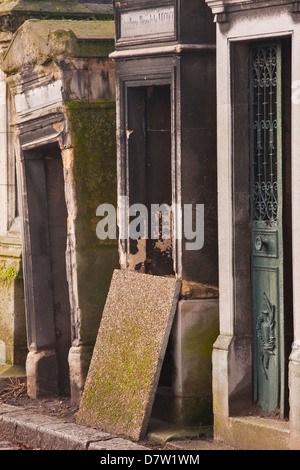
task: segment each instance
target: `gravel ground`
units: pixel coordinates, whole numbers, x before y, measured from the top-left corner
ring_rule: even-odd
[[[78,408],[71,405],[71,401],[70,397],[61,396],[57,397],[35,399],[31,398],[27,395],[27,391],[26,384],[17,379],[11,379],[10,383],[0,392],[0,403],[23,407],[33,413],[39,413],[51,416],[55,416],[69,422],[76,423],[76,415]]]

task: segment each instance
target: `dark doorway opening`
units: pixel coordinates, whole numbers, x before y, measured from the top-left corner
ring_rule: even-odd
[[[148,217],[148,237],[142,248],[145,252],[144,261],[145,273],[157,275],[174,275],[172,233],[173,228],[172,212],[170,216],[170,231],[164,232],[166,227],[165,222],[169,216],[163,210],[159,211],[159,238],[151,237],[151,228],[152,224],[151,209],[155,205],[164,207],[172,205],[171,139],[171,93],[169,84],[159,86],[137,87],[128,88],[127,95],[128,110],[127,119],[128,164],[129,172],[129,204],[142,204],[147,207]],[[141,249],[137,240],[130,240],[130,254],[133,255]],[[141,262],[135,266],[138,271],[141,267]],[[166,233],[170,234],[166,238]]]
[[[57,358],[58,374],[58,387],[59,393],[66,395],[70,394],[68,355],[71,344],[71,329],[69,295],[66,268],[67,225],[67,209],[65,200],[63,164],[58,144],[24,152],[28,218],[25,222],[30,240],[30,252],[26,254],[31,258],[31,271],[27,287],[30,291],[29,299],[31,314],[29,329],[35,331],[32,339],[37,349],[55,349]]]

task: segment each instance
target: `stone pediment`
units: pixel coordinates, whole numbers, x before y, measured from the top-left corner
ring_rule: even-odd
[[[30,65],[41,65],[53,59],[67,56],[69,57],[85,57],[106,56],[114,49],[114,21],[96,21],[88,22],[84,21],[50,20],[28,20],[19,28],[4,57],[3,64],[3,68],[8,74],[19,71],[24,67]]]
[[[230,9],[234,6],[234,9],[244,9],[245,7],[249,8],[256,8],[270,6],[282,6],[280,5],[299,3],[299,0],[206,0],[206,3],[212,8],[214,13],[218,13],[227,8]]]

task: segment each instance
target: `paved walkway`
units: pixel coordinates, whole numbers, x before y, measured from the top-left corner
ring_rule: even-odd
[[[35,450],[105,450],[114,451],[119,450],[132,451],[136,450],[151,451],[160,447],[159,445],[154,447],[153,442],[145,440],[142,444],[133,442],[124,438],[91,428],[64,421],[56,417],[39,414],[34,414],[28,410],[18,407],[4,404],[0,404],[0,449],[1,450],[12,450],[19,448],[26,450],[27,446]],[[233,450],[233,449],[219,443],[214,442],[213,439],[181,439],[180,437],[160,446],[164,449],[173,450]],[[17,447],[17,443],[22,446]]]
[[[0,436],[10,442],[25,444],[30,445],[32,449],[53,450],[116,450],[120,449],[125,450],[144,450],[148,448],[131,441],[100,431],[90,428],[77,425],[73,423],[65,422],[57,418],[40,414],[33,414],[29,411],[18,407],[2,404],[0,407]]]

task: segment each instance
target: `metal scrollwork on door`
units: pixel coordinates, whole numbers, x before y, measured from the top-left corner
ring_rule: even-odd
[[[263,221],[277,221],[278,197],[276,158],[277,150],[277,75],[276,46],[272,47],[259,47],[254,49],[252,59],[252,85],[251,89],[252,97],[253,120],[252,124],[253,148],[253,183],[252,206],[254,220]]]
[[[271,302],[264,291],[264,296],[266,304],[266,310],[262,311],[257,320],[256,327],[258,340],[261,348],[261,357],[264,374],[268,381],[268,376],[267,371],[269,367],[269,363],[271,355],[275,355],[274,351],[275,347],[275,332],[274,334],[275,326],[275,306],[271,304]]]
[[[282,417],[285,410],[286,364],[285,358],[284,335],[284,219],[286,207],[284,203],[285,159],[289,157],[284,154],[283,137],[285,122],[285,90],[290,84],[283,82],[285,64],[283,55],[285,50],[280,39],[270,39],[260,42],[254,42],[249,45],[249,77],[248,88],[249,116],[250,210],[252,307],[253,323],[253,397],[259,409],[269,416],[276,415],[279,408]]]

